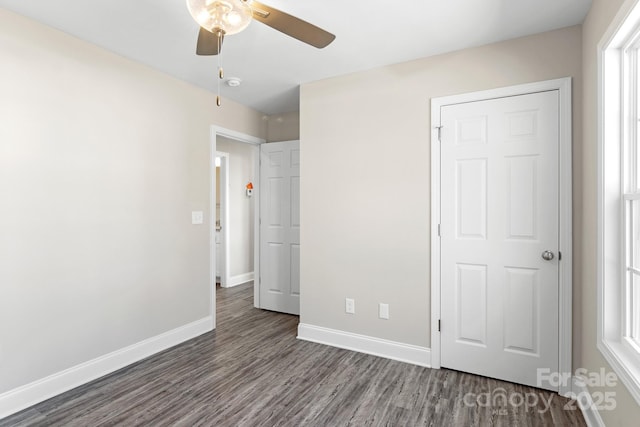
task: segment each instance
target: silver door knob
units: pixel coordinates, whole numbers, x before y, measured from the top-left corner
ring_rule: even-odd
[[[554,259],[554,253],[551,251],[547,250],[542,253],[542,258],[547,261],[550,261]]]

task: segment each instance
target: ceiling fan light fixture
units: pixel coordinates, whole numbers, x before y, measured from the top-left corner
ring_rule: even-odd
[[[221,30],[224,35],[232,35],[240,32],[248,26],[252,19],[252,10],[249,5],[250,1],[240,0],[186,0],[188,10],[193,18],[200,26],[213,33]]]

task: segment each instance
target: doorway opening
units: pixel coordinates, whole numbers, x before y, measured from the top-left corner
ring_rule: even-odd
[[[211,126],[211,149],[210,168],[211,172],[210,235],[211,248],[210,261],[210,311],[214,320],[213,327],[216,328],[216,287],[218,282],[223,287],[230,287],[253,282],[254,294],[254,306],[258,306],[259,289],[254,277],[259,277],[259,252],[257,235],[259,216],[259,146],[265,140],[223,128]],[[247,191],[247,186],[250,182],[255,189],[250,195]]]
[[[257,160],[254,146],[222,136],[217,136],[217,158],[220,158],[220,168],[216,167],[216,174],[220,171],[220,179],[217,185],[220,191],[216,195],[216,245],[218,250],[218,237],[222,242],[216,260],[222,264],[217,270],[221,273],[220,282],[222,287],[232,287],[244,284],[254,280],[254,245],[256,238],[256,231],[254,226],[255,210],[255,201],[252,192],[246,187],[253,187]]]

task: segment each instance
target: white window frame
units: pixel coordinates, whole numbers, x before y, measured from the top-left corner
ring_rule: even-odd
[[[597,266],[598,293],[597,298],[598,320],[597,347],[639,404],[640,402],[640,350],[628,337],[630,331],[628,279],[630,275],[627,268],[630,247],[627,235],[627,202],[637,197],[634,186],[630,185],[631,178],[636,174],[635,154],[636,146],[637,105],[638,99],[635,77],[637,72],[634,59],[640,35],[640,0],[630,0],[625,3],[607,31],[598,47],[598,223]]]

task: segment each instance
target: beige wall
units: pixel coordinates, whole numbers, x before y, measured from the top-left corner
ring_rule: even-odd
[[[292,112],[288,113],[284,113],[266,117],[267,123],[267,142],[274,142],[296,140],[300,139],[300,117],[299,112]]]
[[[434,97],[567,76],[574,77],[574,207],[575,287],[574,365],[596,371],[606,363],[596,347],[596,285],[595,280],[596,218],[596,45],[624,0],[596,0],[583,28],[576,27],[303,85],[299,129],[297,112],[262,120],[262,114],[227,100],[219,110],[212,94],[88,44],[0,9],[0,285],[0,324],[12,326],[0,328],[0,393],[207,316],[208,312],[209,225],[191,226],[190,211],[209,209],[209,126],[213,124],[273,141],[302,138],[302,322],[429,347],[429,99]],[[618,386],[616,411],[600,413],[608,426],[624,426],[640,418],[640,408],[623,386]],[[377,302],[389,302],[391,319],[383,322],[376,317]],[[344,297],[356,298],[357,315],[344,315]]]
[[[233,281],[234,276],[246,275],[254,272],[254,197],[246,197],[246,184],[254,181],[256,146],[234,141],[224,137],[217,136],[217,151],[229,153],[229,181],[228,185],[229,197],[229,215],[228,224],[230,235],[230,275]]]
[[[430,251],[430,98],[569,76],[574,77],[574,150],[576,159],[581,160],[581,54],[581,26],[570,28],[307,84],[301,87],[301,202],[302,216],[301,305],[301,323],[341,330],[424,347],[430,347]],[[378,320],[377,305],[381,302],[390,304],[390,320]],[[356,315],[344,314],[344,297],[356,299]],[[576,174],[576,207],[580,208],[580,175]]]
[[[583,151],[581,161],[582,165],[583,201],[580,211],[583,215],[582,228],[580,232],[583,236],[583,245],[577,255],[581,257],[582,274],[582,282],[577,284],[582,288],[581,299],[576,307],[584,314],[574,333],[579,334],[581,345],[577,352],[579,359],[577,365],[596,372],[602,367],[610,370],[609,366],[596,346],[597,334],[597,301],[596,264],[597,194],[595,190],[597,186],[597,95],[597,45],[620,9],[628,10],[628,4],[623,8],[624,0],[593,0],[592,8],[583,25],[583,54],[584,100],[583,114],[584,134]],[[620,384],[612,390],[616,393],[617,407],[615,411],[604,411],[600,413],[607,426],[628,426],[637,425],[640,419],[640,407],[623,385]]]
[[[265,139],[266,129],[260,113],[226,100],[223,108],[216,108],[214,95],[67,35],[0,9],[0,222],[0,394],[52,374],[208,316],[209,312],[209,225],[191,226],[191,210],[203,210],[207,219],[210,205],[210,126],[214,124]]]

